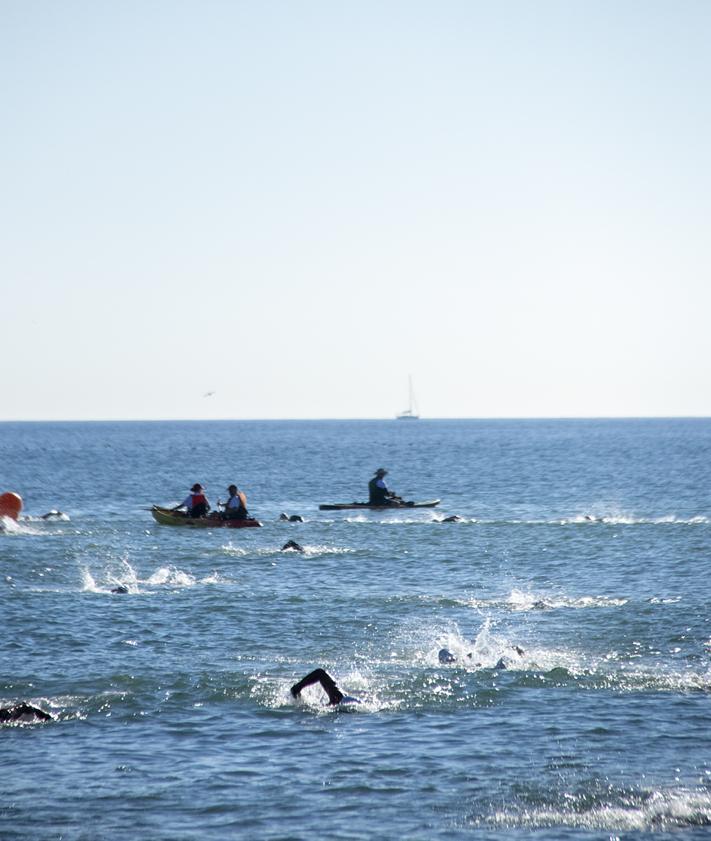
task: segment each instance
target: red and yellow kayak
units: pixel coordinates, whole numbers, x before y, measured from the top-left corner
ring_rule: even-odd
[[[154,505],[151,509],[152,516],[160,525],[179,526],[197,528],[238,528],[261,527],[261,523],[254,518],[225,520],[218,516],[211,516],[199,518],[190,518],[183,512],[173,510]]]

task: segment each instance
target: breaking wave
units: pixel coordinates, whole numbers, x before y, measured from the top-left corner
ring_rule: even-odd
[[[670,831],[693,827],[711,826],[711,794],[705,787],[673,787],[657,789],[614,789],[608,785],[595,785],[592,791],[564,792],[555,803],[515,803],[502,809],[497,809],[482,817],[471,819],[471,825],[528,829],[542,829],[560,827],[610,832]]]

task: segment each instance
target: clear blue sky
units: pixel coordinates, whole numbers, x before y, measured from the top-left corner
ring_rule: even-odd
[[[412,373],[422,414],[431,417],[711,415],[711,235],[711,3],[702,0],[338,1],[98,0],[0,0],[0,265],[2,381],[0,419],[391,417],[406,406],[408,374]]]

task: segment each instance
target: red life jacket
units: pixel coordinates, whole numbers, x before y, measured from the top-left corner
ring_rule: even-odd
[[[196,493],[191,495],[191,508],[195,508],[199,504],[203,503],[207,503],[206,497],[201,493]]]

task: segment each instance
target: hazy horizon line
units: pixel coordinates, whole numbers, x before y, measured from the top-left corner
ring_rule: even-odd
[[[397,416],[388,417],[365,417],[361,418],[337,417],[270,417],[176,418],[167,417],[157,418],[142,417],[130,418],[16,418],[0,419],[0,424],[19,423],[183,423],[264,422],[369,422],[398,421]],[[522,415],[500,416],[443,416],[421,417],[414,419],[419,422],[436,421],[556,421],[631,420],[711,420],[711,415],[679,415],[675,414],[663,415],[622,415],[551,415],[529,416]],[[406,422],[400,425],[412,425]]]

